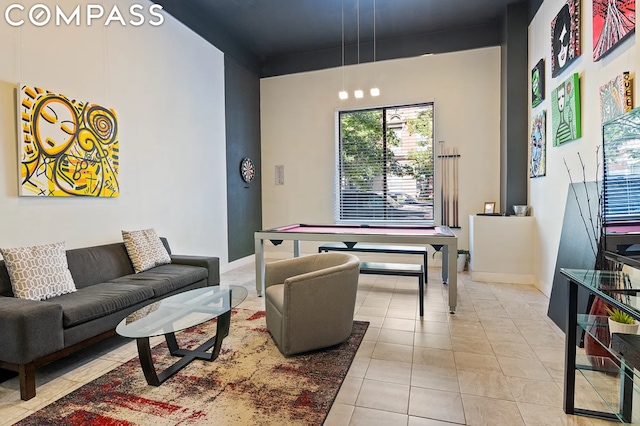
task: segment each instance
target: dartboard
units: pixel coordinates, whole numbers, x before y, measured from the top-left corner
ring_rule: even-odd
[[[240,169],[240,173],[244,181],[248,183],[252,181],[255,177],[256,172],[254,162],[249,158],[244,158],[241,162]]]

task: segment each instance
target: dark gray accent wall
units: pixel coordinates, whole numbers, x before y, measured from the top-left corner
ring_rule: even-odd
[[[453,52],[491,46],[500,45],[500,23],[496,21],[484,25],[455,30],[421,34],[389,40],[381,40],[376,43],[376,61],[421,56],[419,55]],[[342,66],[342,50],[339,45],[337,48],[283,56],[265,58],[262,63],[261,76],[268,77],[338,67]],[[373,42],[361,42],[359,63],[373,62]],[[345,65],[357,64],[358,58],[358,45],[347,45],[345,49]]]
[[[530,0],[528,1],[529,7],[529,18],[528,22],[531,23],[537,12],[541,6],[544,0]]]
[[[229,262],[254,254],[254,232],[262,228],[261,169],[260,105],[260,79],[256,74],[250,71],[225,54],[225,113],[226,135],[227,186],[228,241],[228,254]],[[240,174],[240,163],[244,157],[252,158],[258,173],[251,183],[245,183]]]
[[[520,2],[507,5],[503,27],[501,90],[501,173],[500,204],[503,212],[513,215],[513,205],[528,205],[528,154],[529,148],[528,137],[528,2]]]

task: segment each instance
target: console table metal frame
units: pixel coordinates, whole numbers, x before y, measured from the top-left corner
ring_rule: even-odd
[[[621,364],[620,369],[622,374],[621,383],[619,414],[615,413],[576,408],[575,401],[577,356],[576,341],[578,329],[578,287],[581,286],[605,300],[613,306],[626,312],[639,321],[640,315],[636,312],[603,292],[576,280],[561,268],[561,272],[568,280],[568,298],[569,302],[566,327],[565,346],[564,393],[563,409],[566,414],[578,415],[612,421],[620,421],[621,417],[624,422],[631,422],[633,387],[633,369],[626,364],[624,358],[620,359]],[[583,369],[589,369],[589,366],[579,366]],[[594,271],[583,270],[585,273]]]

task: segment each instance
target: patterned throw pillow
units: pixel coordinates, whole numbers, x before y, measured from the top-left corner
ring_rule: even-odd
[[[64,241],[51,244],[18,248],[8,248],[0,249],[0,253],[3,257],[9,274],[14,296],[22,299],[43,300],[64,294],[76,291],[76,287],[68,267]]]
[[[139,273],[159,265],[167,264],[171,263],[171,258],[159,237],[157,235],[154,229],[148,229],[136,231],[122,231],[122,237],[130,259],[134,267],[135,272]]]

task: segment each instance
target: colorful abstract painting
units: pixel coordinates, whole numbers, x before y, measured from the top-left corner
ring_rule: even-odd
[[[119,168],[119,145],[117,116],[114,110],[92,103],[71,99],[64,95],[28,85],[18,85],[18,108],[19,194],[23,196],[70,196],[115,197],[119,196],[118,172]]]
[[[551,99],[552,123],[552,130],[553,146],[558,146],[564,143],[577,139],[581,137],[580,91],[578,73],[574,73],[573,75],[562,83],[552,92]]]
[[[593,60],[598,61],[611,50],[635,31],[636,20],[635,9],[636,0],[593,0]]]
[[[532,107],[535,107],[541,103],[544,99],[545,94],[544,73],[544,59],[541,59],[532,70],[531,77],[532,104]]]
[[[551,55],[551,62],[552,76],[555,77],[571,63],[581,55],[580,38],[580,0],[567,0],[559,12],[551,23],[551,44],[552,48]]]
[[[599,87],[600,100],[601,122],[605,122],[613,119],[633,109],[632,86],[631,80],[629,72],[625,72]]]
[[[546,111],[544,110],[532,118],[531,126],[530,145],[530,177],[533,178],[544,176],[546,175]]]

